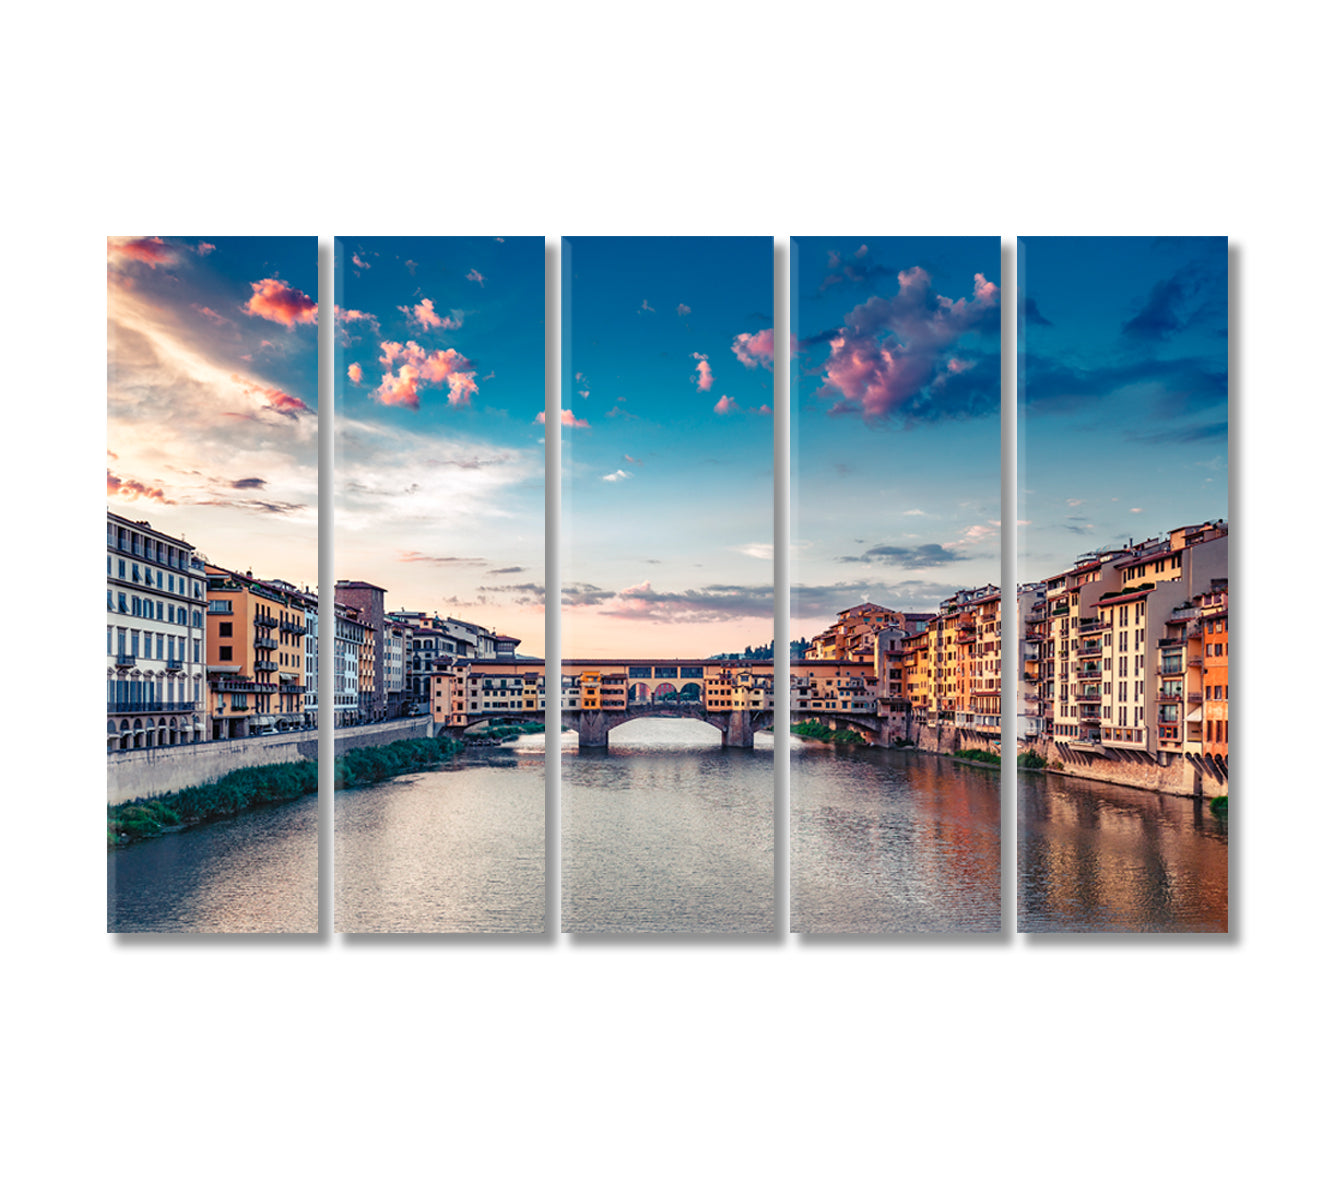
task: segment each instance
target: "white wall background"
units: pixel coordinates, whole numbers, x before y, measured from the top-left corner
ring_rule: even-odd
[[[20,1196],[409,1195],[693,1196],[1302,1195],[1317,1190],[1316,1150],[1328,1116],[1328,785],[1313,773],[1326,730],[1313,728],[1311,756],[1293,756],[1294,713],[1321,714],[1319,647],[1303,640],[1303,612],[1322,614],[1327,547],[1314,536],[1330,473],[1327,19],[1313,6],[1273,3],[1253,11],[1166,4],[728,6],[714,2],[650,6],[180,6],[29,9],[10,17],[5,89],[8,538],[5,834],[7,1178]],[[84,671],[102,645],[95,579],[103,518],[104,238],[109,232],[278,233],[865,233],[1228,233],[1241,248],[1242,299],[1233,424],[1239,703],[1231,942],[1175,938],[954,946],[935,943],[535,945],[226,941],[144,946],[105,935],[99,682]]]

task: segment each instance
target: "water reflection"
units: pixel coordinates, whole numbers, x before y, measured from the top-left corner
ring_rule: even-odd
[[[115,932],[232,933],[312,933],[318,930],[318,806],[314,796],[285,805],[250,811],[239,816],[145,842],[119,847],[108,852],[108,930]]]
[[[470,751],[439,769],[337,794],[335,806],[335,929],[341,932],[472,933],[542,932],[545,924],[545,763],[543,735],[527,735],[511,746]]]
[[[1227,930],[1228,868],[1226,816],[1214,814],[1205,801],[1146,792],[1057,775],[1020,773],[1019,787],[1019,929],[1028,932],[1077,931],[1223,931]]]
[[[839,748],[794,739],[791,760],[791,868],[792,930],[804,933],[912,933],[997,932],[1001,925],[1000,882],[999,774],[931,755],[866,748]]]
[[[755,750],[721,750],[718,731],[695,721],[642,718],[613,730],[609,750],[581,752],[571,734],[562,739],[562,912],[565,931],[591,933],[773,933],[773,735],[757,735]]]

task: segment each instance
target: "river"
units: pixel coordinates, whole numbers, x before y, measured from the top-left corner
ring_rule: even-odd
[[[1213,813],[1207,801],[1148,792],[1055,774],[1019,772],[1018,926],[1024,932],[1221,932],[1227,930],[1229,889],[1227,816]]]
[[[997,932],[1001,929],[999,772],[924,753],[833,746],[793,737],[791,763],[791,928],[803,934]]]
[[[525,735],[504,747],[469,750],[437,769],[337,793],[335,808],[335,929],[340,932],[465,933],[541,933],[545,920],[545,735]]]
[[[119,932],[218,933],[316,933],[318,928],[318,805],[314,795],[285,805],[251,810],[236,817],[215,821],[178,833],[108,850],[108,931]]]
[[[613,731],[608,751],[580,751],[572,733],[562,738],[562,928],[575,933],[773,933],[773,737],[761,733],[753,751],[721,749],[716,730],[684,720],[642,720]],[[791,929],[806,934],[995,932],[1001,924],[999,772],[923,753],[827,746],[794,738],[791,760]],[[545,926],[545,753],[540,734],[503,747],[472,750],[437,769],[337,794],[335,802],[335,929],[344,932],[538,932]],[[1019,773],[1018,912],[1021,931],[1219,931],[1227,928],[1228,882],[1227,820],[1201,802],[1056,775]],[[313,797],[108,852],[108,929],[119,932],[315,932],[318,917],[317,804]]]
[[[720,732],[699,722],[666,718],[643,718],[613,730],[607,750],[579,750],[575,735],[564,735],[562,747],[562,929],[576,933],[774,933],[773,796],[773,734],[757,734],[755,750],[722,749]]]

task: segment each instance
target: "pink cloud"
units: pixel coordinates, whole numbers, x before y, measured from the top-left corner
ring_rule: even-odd
[[[932,394],[944,388],[948,378],[965,372],[974,364],[949,353],[963,335],[978,327],[995,312],[999,297],[998,287],[976,273],[972,299],[951,300],[934,292],[929,275],[918,266],[898,274],[899,292],[890,299],[874,296],[845,316],[845,324],[829,342],[829,355],[822,367],[824,378],[819,394],[841,397],[831,412],[861,411],[867,419],[932,407]]]
[[[383,374],[381,383],[372,396],[378,403],[417,410],[420,406],[420,386],[446,384],[448,388],[448,404],[453,407],[469,406],[472,396],[478,392],[475,367],[466,357],[452,349],[437,350],[429,353],[412,340],[406,343],[382,342],[379,362],[390,369]],[[403,360],[395,374],[394,367],[399,360]]]
[[[167,499],[161,487],[151,487],[137,481],[120,477],[107,468],[107,496],[120,498],[132,502],[139,499],[151,500],[166,505],[174,505],[175,501]]]
[[[348,367],[347,372],[348,378],[355,384],[361,384],[363,377],[363,371],[359,363],[354,362]]]
[[[199,256],[203,257],[207,256],[217,249],[216,245],[211,243],[201,241],[195,247],[195,251]]]
[[[158,265],[167,265],[176,262],[176,255],[166,244],[161,237],[143,237],[139,238],[108,238],[108,254],[111,259],[127,259],[145,264],[155,270]]]
[[[335,306],[335,334],[340,344],[346,347],[351,345],[354,339],[349,326],[359,323],[366,324],[372,336],[380,338],[381,330],[378,318],[373,314],[356,309],[349,310]]]
[[[399,306],[399,311],[407,316],[410,324],[417,323],[425,332],[433,329],[456,330],[462,327],[463,322],[461,314],[456,312],[443,318],[436,313],[433,301],[425,297],[420,303],[412,306]]]
[[[762,365],[772,371],[774,366],[774,330],[770,328],[753,334],[743,332],[734,339],[731,349],[741,363],[749,368]]]
[[[739,406],[731,396],[723,395],[720,399],[713,407],[713,411],[720,415],[725,415],[742,411]]]
[[[475,268],[469,270],[465,278],[470,281],[478,283],[480,286],[484,286],[485,277]]]
[[[689,306],[683,303],[679,303],[676,307],[676,312],[678,316],[684,317],[691,314],[692,310]]]
[[[235,323],[228,318],[223,316],[208,306],[203,306],[196,304],[192,304],[191,308],[212,322],[218,325],[234,325]]]
[[[240,386],[244,395],[249,398],[264,400],[263,409],[296,419],[303,414],[310,414],[314,411],[303,401],[275,387],[266,387],[233,374],[231,379]]]
[[[576,428],[589,428],[589,421],[582,419],[576,418],[571,410],[561,409],[560,424],[565,427]],[[538,413],[534,423],[545,424],[545,411]]]
[[[707,391],[711,389],[714,378],[707,355],[694,351],[693,356],[698,364],[694,370],[698,372],[697,391]]]
[[[253,293],[244,310],[253,315],[282,324],[291,329],[298,324],[313,324],[317,321],[318,305],[310,297],[281,280],[270,278],[251,284]]]
[[[364,270],[370,269],[371,264],[361,258],[357,252],[354,252],[352,256],[352,260],[355,266]]]

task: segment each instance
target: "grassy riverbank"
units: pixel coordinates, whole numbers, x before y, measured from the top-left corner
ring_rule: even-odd
[[[516,722],[508,722],[490,721],[485,729],[470,729],[465,731],[463,735],[466,740],[494,739],[503,742],[515,741],[520,735],[545,733],[545,723],[536,721]]]
[[[863,735],[855,730],[833,730],[820,722],[809,720],[790,726],[791,732],[796,735],[835,745],[863,745],[866,740]]]
[[[186,788],[152,799],[107,807],[107,838],[110,845],[156,836],[165,830],[238,813],[252,807],[285,803],[318,791],[318,764],[313,761],[304,761],[245,768],[228,774],[211,783]],[[353,749],[335,758],[334,781],[338,789],[367,785],[444,761],[462,749],[462,743],[445,738],[412,738],[376,746]]]

